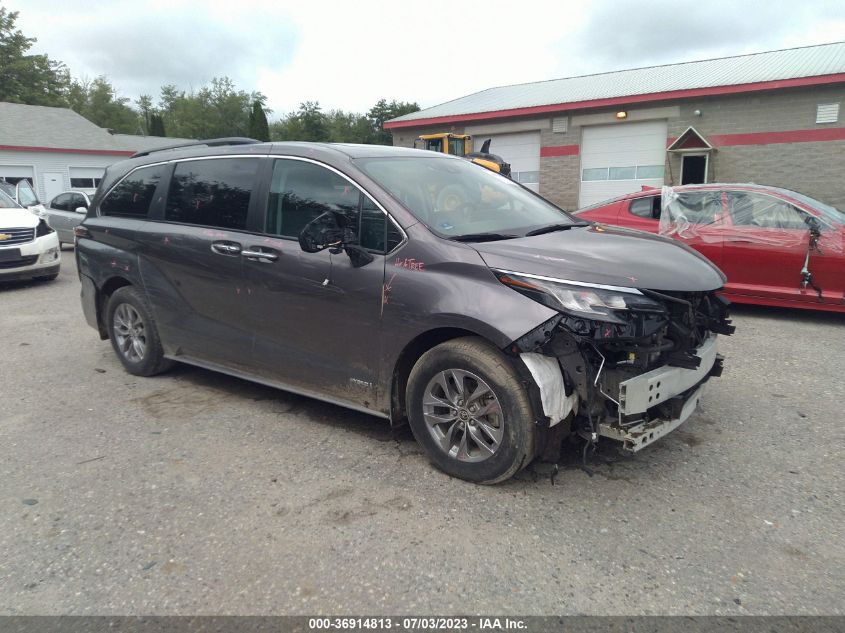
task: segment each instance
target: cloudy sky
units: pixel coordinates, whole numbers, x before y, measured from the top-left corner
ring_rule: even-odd
[[[158,95],[161,85],[171,83],[188,90],[204,85],[216,76],[230,76],[239,89],[262,91],[276,116],[295,109],[302,100],[319,101],[322,107],[364,112],[380,98],[417,101],[423,108],[493,86],[845,40],[845,3],[841,0],[696,1],[632,0],[553,1],[399,0],[273,1],[87,0],[75,2],[48,0],[0,0],[0,4],[20,12],[18,25],[26,35],[39,39],[34,50],[66,63],[77,78],[106,75],[122,95],[135,99],[140,94]]]

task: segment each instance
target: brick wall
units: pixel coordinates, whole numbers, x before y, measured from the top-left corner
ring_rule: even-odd
[[[668,134],[673,137],[680,135],[689,126],[693,126],[704,136],[797,130],[813,130],[845,127],[845,86],[790,90],[754,95],[698,99],[681,104],[681,116],[668,122]],[[711,154],[709,180],[716,182],[752,182],[793,189],[838,207],[845,208],[845,181],[843,177],[845,157],[845,141],[825,141],[821,142],[779,143],[763,145],[723,145]],[[839,122],[830,124],[815,124],[816,106],[820,103],[841,102]],[[666,179],[667,184],[680,181],[680,156],[670,155]],[[700,110],[701,116],[695,116],[694,110]]]

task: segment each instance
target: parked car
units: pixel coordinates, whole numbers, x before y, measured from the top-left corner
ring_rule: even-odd
[[[91,201],[92,194],[81,190],[72,190],[61,193],[50,201],[42,215],[57,233],[61,244],[74,244],[74,229],[84,219]]]
[[[26,179],[22,179],[15,183],[10,183],[4,180],[0,179],[0,191],[6,194],[10,197],[18,204],[34,213],[39,214],[44,211],[44,207],[39,200],[30,182]]]
[[[410,425],[432,463],[452,475],[485,484],[507,479],[568,433],[579,433],[592,443],[602,436],[621,441],[626,450],[638,451],[684,422],[696,408],[705,382],[722,371],[715,335],[732,333],[725,301],[716,296],[725,279],[705,258],[667,238],[582,223],[519,184],[461,158],[394,147],[293,143],[261,144],[245,141],[213,141],[166,152],[147,152],[109,167],[86,217],[76,231],[82,305],[86,320],[110,343],[127,372],[146,377],[180,361],[281,388]]]
[[[58,276],[60,268],[59,242],[56,232],[49,227],[45,221],[22,207],[4,192],[0,190],[0,282],[30,279],[52,280]]]
[[[579,219],[593,221],[671,236],[702,253],[723,271],[728,278],[723,293],[733,302],[845,312],[845,214],[837,209],[803,194],[776,187],[746,184],[711,184],[680,186],[666,189],[669,200],[657,189],[649,189],[624,196],[574,212]]]

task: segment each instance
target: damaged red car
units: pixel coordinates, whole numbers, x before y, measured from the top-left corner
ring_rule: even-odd
[[[616,198],[575,212],[580,219],[647,231],[674,238],[698,251],[719,267],[728,277],[723,292],[732,302],[845,312],[845,255],[842,250],[845,233],[845,212],[800,193],[776,187],[748,184],[708,184],[648,189]]]

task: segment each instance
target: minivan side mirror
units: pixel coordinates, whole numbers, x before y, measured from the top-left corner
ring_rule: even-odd
[[[305,225],[299,236],[300,247],[304,252],[315,253],[330,248],[333,254],[339,254],[343,249],[349,257],[353,267],[357,268],[366,265],[374,260],[373,256],[358,244],[357,235],[349,228],[340,226],[337,215],[331,212],[325,212]]]
[[[80,206],[75,208],[75,212],[77,213],[86,214],[87,212],[87,208],[83,206]]]

